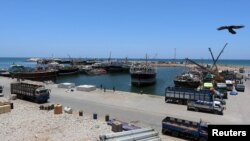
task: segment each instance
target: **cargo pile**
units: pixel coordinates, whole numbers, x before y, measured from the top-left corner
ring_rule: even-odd
[[[11,112],[11,104],[9,100],[5,98],[0,98],[0,114]]]

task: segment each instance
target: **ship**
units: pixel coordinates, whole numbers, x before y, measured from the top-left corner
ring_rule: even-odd
[[[152,85],[156,83],[156,79],[157,71],[156,66],[153,66],[153,64],[147,62],[145,63],[138,63],[132,64],[131,69],[130,67],[131,83],[134,86],[140,86],[138,87]]]
[[[201,85],[202,79],[202,74],[200,72],[196,71],[190,71],[186,72],[180,75],[176,76],[176,78],[174,80],[175,87],[193,88],[195,88],[195,89],[199,87]]]
[[[22,79],[24,80],[25,79],[37,81],[51,81],[56,82],[57,75],[57,71],[55,70],[50,70],[39,67],[35,68],[31,68],[25,67],[21,65],[12,65],[9,69],[9,76],[13,78]]]
[[[67,66],[63,67],[62,67],[58,69],[58,74],[59,76],[68,75],[78,74],[79,72],[79,68],[75,67]]]

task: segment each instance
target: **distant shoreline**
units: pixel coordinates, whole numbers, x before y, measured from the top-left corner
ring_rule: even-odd
[[[244,68],[249,70],[250,68],[250,66],[238,65],[231,65],[217,64],[219,70],[228,70],[239,71],[240,68]],[[190,68],[197,67],[196,65],[192,64],[177,64],[171,63],[173,64],[169,63],[159,63],[161,64],[156,64],[157,67],[185,67]]]

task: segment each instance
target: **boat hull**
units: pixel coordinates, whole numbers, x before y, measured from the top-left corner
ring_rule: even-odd
[[[182,81],[174,80],[175,87],[179,87],[192,88],[198,88],[201,84],[201,82],[199,81]]]
[[[134,86],[140,86],[138,87],[143,86],[147,86],[152,85],[156,83],[156,74],[131,74],[131,84]]]
[[[25,72],[11,73],[10,75],[12,78],[25,79],[37,81],[54,81],[55,83],[57,76],[57,72],[55,71],[41,71],[36,72]]]
[[[62,76],[65,75],[71,75],[79,73],[79,69],[77,68],[73,68],[75,69],[59,69],[58,71],[58,75]]]

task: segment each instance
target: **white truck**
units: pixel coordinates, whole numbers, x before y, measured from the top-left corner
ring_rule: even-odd
[[[195,101],[188,101],[187,106],[187,110],[194,110],[198,112],[199,111],[206,111],[211,112],[215,114],[223,115],[223,110],[225,109],[222,105],[220,101],[204,101],[199,100]]]

